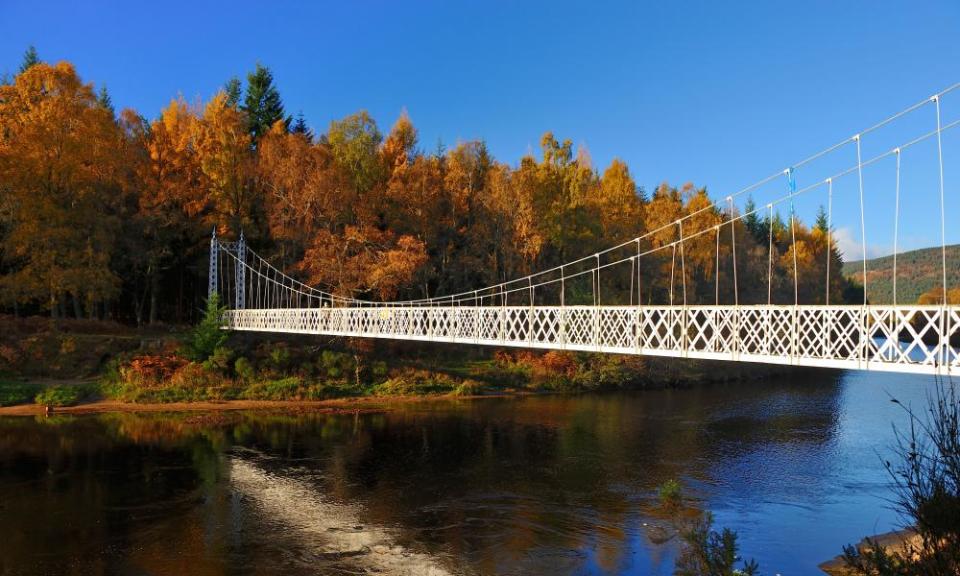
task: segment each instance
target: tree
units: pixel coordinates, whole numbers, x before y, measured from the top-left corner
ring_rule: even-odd
[[[713,517],[707,512],[682,533],[685,547],[677,561],[675,575],[680,576],[752,576],[758,574],[759,568],[756,562],[752,560],[745,562],[742,569],[737,569],[738,554],[737,533],[725,527],[720,534],[712,529]]]
[[[245,127],[243,113],[227,104],[227,95],[221,91],[204,108],[203,116],[197,124],[194,139],[199,164],[209,184],[207,197],[212,207],[214,222],[227,222],[232,233],[237,234],[244,228],[252,224],[260,207],[259,198],[250,181],[252,173],[251,138]]]
[[[352,183],[353,193],[361,197],[372,191],[375,185],[382,180],[383,170],[378,148],[383,138],[375,122],[365,110],[331,123],[325,142],[329,146],[334,159],[347,178]],[[358,206],[344,206],[347,210],[355,215],[362,211],[358,201]]]
[[[41,62],[36,49],[33,45],[30,45],[24,53],[21,65],[18,72],[21,74],[25,72],[33,66]]]
[[[823,206],[819,205],[817,213],[815,223],[815,229],[825,234],[830,232],[829,225],[828,216]]]
[[[294,134],[304,137],[308,143],[312,143],[314,139],[314,134],[307,124],[305,120],[302,112],[299,112],[293,126],[290,131]]]
[[[263,135],[278,121],[283,121],[285,128],[289,128],[290,118],[285,118],[283,105],[278,91],[273,82],[273,76],[269,68],[257,63],[254,71],[248,74],[246,95],[242,109],[247,114],[248,129],[253,143],[257,143]],[[236,85],[231,85],[228,81],[228,92],[226,102],[229,106],[231,99],[235,94],[238,98],[239,93],[235,91]]]
[[[215,294],[207,301],[203,318],[188,335],[184,343],[183,350],[186,357],[196,362],[202,362],[213,356],[217,349],[222,347],[230,334],[221,329],[223,313],[226,307],[220,306],[219,295]]]
[[[13,85],[0,87],[0,180],[8,193],[8,223],[2,251],[10,271],[0,279],[0,289],[21,302],[42,301],[55,317],[64,311],[68,295],[72,300],[76,315],[81,316],[84,304],[91,305],[117,295],[120,284],[112,266],[117,231],[128,207],[129,176],[123,164],[124,137],[111,114],[98,104],[90,84],[83,84],[69,63],[53,65],[38,63],[17,76]]]
[[[307,250],[300,268],[308,274],[308,283],[326,286],[339,295],[350,296],[368,293],[383,299],[393,298],[402,286],[410,283],[419,269],[427,262],[426,248],[423,242],[409,236],[397,236],[370,227],[364,228],[348,226],[341,235],[322,230],[317,234],[311,247]]]
[[[147,158],[140,168],[141,189],[136,223],[142,243],[136,253],[140,256],[137,271],[145,281],[135,299],[134,313],[138,323],[143,321],[144,308],[149,300],[147,319],[152,323],[158,319],[163,293],[172,292],[162,281],[169,270],[178,270],[181,276],[188,274],[189,266],[198,255],[204,253],[207,237],[215,219],[211,217],[208,193],[210,182],[203,170],[197,153],[196,140],[200,129],[197,111],[181,98],[173,101],[161,112],[161,116],[140,133]],[[177,306],[179,320],[184,308],[190,310],[191,306]]]
[[[97,95],[97,102],[101,107],[109,112],[112,117],[116,114],[111,98],[107,90],[106,85],[102,85]]]
[[[323,228],[330,229],[339,223],[338,218],[344,208],[340,191],[350,187],[334,164],[329,148],[313,144],[300,134],[286,132],[279,121],[262,139],[257,152],[257,182],[263,198],[267,223],[270,235],[276,244],[280,264],[285,266],[288,262],[299,260],[317,230]]]
[[[233,107],[238,106],[242,93],[242,89],[241,82],[238,78],[234,76],[225,83],[223,90],[226,94],[227,105]]]
[[[768,238],[768,232],[765,214],[762,218],[752,196],[748,196],[747,200],[744,206],[744,225],[757,243],[766,243]]]
[[[598,192],[593,198],[599,209],[599,216],[602,222],[604,242],[611,245],[619,243],[633,237],[641,236],[644,230],[645,204],[641,196],[625,162],[615,158],[602,176]]]

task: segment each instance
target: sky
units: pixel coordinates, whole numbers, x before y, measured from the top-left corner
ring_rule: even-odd
[[[662,182],[703,186],[720,200],[960,81],[960,1],[566,2],[562,1],[312,2],[28,2],[0,0],[0,73],[15,73],[27,45],[35,45],[43,61],[71,60],[85,81],[107,86],[116,108],[131,107],[152,119],[175,97],[208,100],[231,76],[243,76],[259,62],[271,68],[288,113],[302,113],[313,129],[323,132],[331,121],[365,108],[385,133],[404,109],[419,130],[421,149],[481,138],[499,160],[515,165],[524,154],[539,152],[539,140],[547,130],[586,149],[600,172],[614,157],[625,160],[638,183],[649,191]],[[833,221],[844,252],[860,255],[864,238],[869,257],[893,250],[893,224],[898,223],[898,250],[941,244],[938,162],[934,138],[902,151],[900,219],[895,211],[895,160],[893,155],[863,171],[865,228],[860,229],[859,184],[856,172],[836,181],[833,192]],[[931,104],[861,139],[863,160],[935,128],[935,110]],[[942,134],[947,242],[960,241],[960,127]],[[856,147],[851,142],[820,162],[796,169],[796,182],[800,189],[856,162]],[[825,186],[798,197],[794,209],[806,222],[829,197]],[[960,117],[960,88],[941,98],[942,126]],[[786,177],[751,193],[762,206],[789,191]],[[745,194],[735,198],[742,210]]]

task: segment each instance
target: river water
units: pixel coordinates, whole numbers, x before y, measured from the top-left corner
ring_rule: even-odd
[[[889,397],[921,407],[935,382],[925,377],[813,371],[771,381],[733,383],[664,391],[407,403],[386,406],[383,412],[332,415],[316,413],[111,414],[96,416],[0,419],[0,574],[438,574],[671,574],[679,546],[674,527],[695,511],[712,511],[718,526],[737,530],[743,556],[757,559],[764,574],[817,574],[816,565],[840,553],[842,544],[897,527],[898,518],[885,504],[891,488],[882,464],[893,441],[892,422],[905,423],[904,412]],[[656,487],[674,477],[682,483],[688,508],[678,515],[659,508]]]

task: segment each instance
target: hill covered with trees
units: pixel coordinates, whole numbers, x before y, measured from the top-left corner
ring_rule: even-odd
[[[942,255],[940,246],[904,252],[897,255],[897,303],[910,304],[917,303],[924,294],[928,295],[927,304],[937,299],[942,291]],[[867,285],[869,302],[876,304],[888,304],[893,302],[893,255],[867,260]],[[947,247],[946,253],[948,290],[960,286],[960,245],[952,245]],[[844,275],[859,284],[863,283],[862,260],[845,262],[843,269]]]

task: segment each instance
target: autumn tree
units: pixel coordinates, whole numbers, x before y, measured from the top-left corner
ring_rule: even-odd
[[[259,206],[259,198],[251,183],[253,167],[250,149],[251,137],[247,130],[246,119],[241,111],[228,105],[227,95],[220,91],[205,107],[202,116],[195,125],[194,141],[199,165],[208,184],[207,197],[212,209],[212,218],[215,223],[225,224],[234,235],[254,223]]]
[[[402,287],[412,281],[416,272],[427,260],[425,244],[410,236],[397,236],[369,227],[347,226],[341,235],[324,230],[317,233],[311,246],[307,251],[300,267],[307,274],[308,282],[325,287],[336,294],[347,297],[370,296],[386,300],[394,297]]]
[[[196,146],[200,120],[196,109],[180,98],[170,102],[159,117],[142,130],[134,132],[146,151],[146,161],[140,169],[141,192],[139,196],[137,217],[141,240],[139,270],[144,280],[136,298],[134,310],[138,322],[144,321],[144,307],[148,308],[146,318],[151,323],[157,321],[165,287],[163,280],[172,271],[179,271],[179,277],[193,260],[203,253],[213,222],[208,193],[211,184],[201,165]],[[179,318],[183,312],[182,304],[177,306]]]
[[[316,233],[321,229],[332,230],[338,223],[338,217],[343,210],[341,191],[349,185],[335,165],[328,146],[314,144],[301,133],[285,131],[282,122],[278,122],[261,140],[257,155],[257,186],[263,197],[269,235],[277,245],[275,254],[283,267],[298,261]]]
[[[383,170],[379,149],[383,137],[375,122],[365,110],[332,123],[322,143],[328,146],[337,165],[349,183],[348,196],[344,198],[343,210],[345,220],[352,223],[371,223],[375,216],[377,201],[371,197],[377,185],[382,182]]]
[[[97,102],[92,86],[82,82],[68,62],[52,66],[38,62],[26,68],[11,85],[0,87],[0,178],[6,191],[7,232],[3,240],[3,255],[12,270],[0,279],[0,288],[6,301],[41,301],[55,316],[64,311],[69,296],[76,314],[118,294],[119,280],[111,266],[117,231],[126,206],[123,197],[127,189],[122,158],[123,135],[110,113]]]

